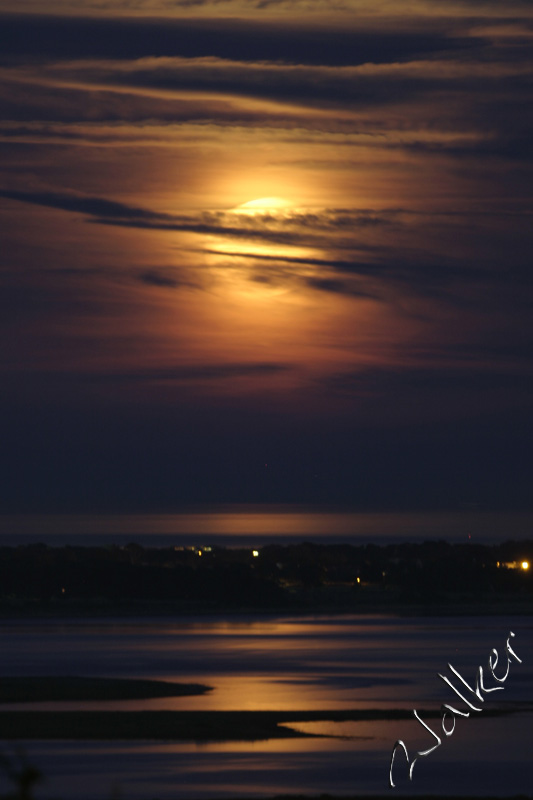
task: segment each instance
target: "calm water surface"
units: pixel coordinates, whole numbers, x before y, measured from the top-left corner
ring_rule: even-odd
[[[432,746],[434,739],[414,719],[389,722],[330,723],[300,723],[299,728],[318,734],[317,738],[253,743],[26,742],[27,752],[49,777],[39,797],[109,798],[113,787],[132,800],[262,796],[280,793],[362,793],[503,795],[532,792],[529,765],[532,757],[533,643],[531,618],[397,618],[391,616],[325,616],[309,617],[244,617],[160,620],[2,621],[2,675],[94,675],[114,677],[141,677],[206,683],[214,688],[205,696],[110,703],[34,704],[35,708],[191,709],[295,709],[299,710],[373,708],[439,709],[443,702],[464,706],[436,675],[450,662],[470,681],[479,664],[485,665],[493,646],[502,654],[510,629],[517,633],[512,645],[524,663],[513,663],[503,691],[487,696],[486,708],[500,706],[522,709],[520,713],[493,719],[482,714],[458,721],[455,733],[434,753],[418,762],[412,783],[402,780],[402,768],[398,768],[398,789],[388,789],[388,771],[392,745],[401,737],[411,753]],[[438,719],[428,722],[437,730]]]

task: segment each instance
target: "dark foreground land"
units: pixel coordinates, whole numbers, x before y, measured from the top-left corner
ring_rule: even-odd
[[[269,545],[256,550],[248,548],[183,547],[145,548],[133,543],[124,547],[52,547],[42,544],[0,548],[0,614],[4,616],[149,614],[162,615],[244,611],[298,612],[315,611],[434,613],[459,614],[533,613],[533,542],[508,542],[499,545],[455,544],[440,541],[386,545]]]

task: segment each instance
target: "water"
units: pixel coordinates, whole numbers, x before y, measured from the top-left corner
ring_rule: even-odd
[[[113,703],[53,704],[54,708],[179,709],[285,709],[294,710],[388,708],[438,710],[443,702],[465,707],[437,676],[450,661],[469,682],[494,647],[502,657],[510,629],[517,633],[512,645],[523,664],[513,662],[503,691],[486,696],[485,708],[505,707],[519,709],[519,713],[493,718],[482,713],[457,721],[457,730],[434,752],[417,764],[411,784],[405,777],[405,766],[397,759],[397,789],[388,789],[388,772],[392,746],[399,737],[405,741],[411,755],[432,745],[432,737],[416,720],[302,723],[293,725],[318,734],[317,738],[224,743],[118,742],[24,742],[31,761],[39,765],[48,778],[38,796],[102,800],[114,791],[131,800],[200,800],[204,798],[259,797],[282,793],[399,794],[511,795],[531,792],[530,768],[532,732],[533,625],[530,618],[397,618],[392,615],[289,617],[239,615],[225,618],[142,619],[2,621],[0,675],[77,674],[203,682],[212,686],[214,691],[202,696]],[[427,720],[436,731],[440,720]]]
[[[392,616],[350,616],[284,617],[235,615],[211,618],[2,621],[0,675],[62,674],[149,678],[209,684],[214,690],[203,696],[102,703],[43,703],[24,707],[37,709],[194,710],[307,710],[365,708],[439,709],[441,704],[457,699],[437,676],[449,661],[471,678],[494,646],[501,650],[510,629],[516,632],[516,649],[524,664],[513,666],[504,691],[487,699],[486,706],[506,705],[523,711],[497,719],[481,715],[457,722],[457,731],[417,766],[412,784],[405,779],[405,767],[398,760],[398,794],[510,795],[530,793],[531,717],[533,650],[530,619],[482,618],[399,619]],[[402,737],[411,754],[431,746],[431,736],[414,719],[393,722],[299,723],[299,728],[317,734],[317,738],[224,743],[164,742],[24,742],[29,757],[48,777],[37,797],[59,797],[68,800],[103,800],[113,794],[132,800],[202,800],[206,798],[259,797],[283,793],[383,794],[388,791],[388,769],[393,742]],[[530,537],[533,515],[480,513],[364,514],[346,511],[292,507],[263,508],[238,506],[163,515],[114,515],[0,516],[0,544],[21,544],[38,541],[49,544],[124,545],[133,540],[146,546],[211,545],[254,547],[271,542],[386,542],[438,539],[492,543]]]
[[[0,545],[22,544],[39,541],[52,545],[77,544],[90,545],[127,544],[133,540],[146,546],[192,545],[255,546],[274,541],[281,543],[308,541],[332,543],[346,542],[357,544],[369,541],[382,544],[397,541],[422,541],[426,539],[445,539],[452,542],[473,541],[484,543],[495,543],[511,539],[519,540],[530,538],[533,527],[533,513],[493,513],[477,511],[429,513],[364,513],[335,509],[311,508],[295,506],[227,506],[215,509],[194,509],[188,512],[170,514],[100,515],[0,515]]]

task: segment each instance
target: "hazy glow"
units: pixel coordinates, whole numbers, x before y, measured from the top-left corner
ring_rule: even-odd
[[[291,208],[292,204],[288,201],[279,197],[264,197],[244,203],[238,206],[236,210],[243,212],[255,214],[282,210]]]

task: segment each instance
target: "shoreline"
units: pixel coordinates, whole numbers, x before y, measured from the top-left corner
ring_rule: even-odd
[[[0,740],[153,740],[205,742],[256,741],[285,738],[331,738],[323,734],[314,734],[291,728],[292,723],[326,721],[341,722],[384,721],[411,720],[412,712],[406,709],[354,709],[348,710],[320,711],[96,711],[0,711]],[[501,716],[520,712],[514,709],[494,709],[486,712],[485,716]],[[424,712],[424,718],[440,718],[440,711],[430,710]]]

